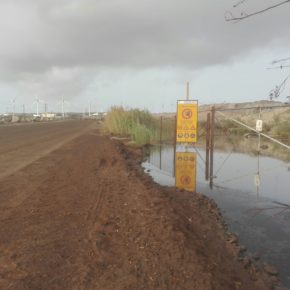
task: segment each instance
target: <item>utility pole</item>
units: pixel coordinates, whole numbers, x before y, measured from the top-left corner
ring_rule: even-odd
[[[64,97],[62,97],[62,118],[64,119],[65,118],[64,105]]]
[[[25,114],[25,104],[23,104],[23,114]]]
[[[37,106],[37,110],[36,114],[38,117],[39,113],[39,98],[37,98],[36,101]]]
[[[189,82],[187,82],[186,91],[186,99],[189,100],[189,96],[190,92],[189,94],[190,86]]]
[[[12,103],[13,101],[13,112],[12,116],[14,117],[15,113],[15,99],[13,99]]]
[[[89,103],[89,119],[91,116],[91,103]]]

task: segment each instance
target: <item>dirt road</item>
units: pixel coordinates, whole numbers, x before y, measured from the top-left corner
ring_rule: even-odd
[[[125,149],[122,144],[112,142],[95,129],[85,133],[44,157],[11,175],[4,177],[0,180],[0,289],[57,289],[61,290],[70,289],[210,289],[270,289],[268,279],[264,273],[257,272],[253,266],[240,262],[235,254],[234,245],[227,240],[218,211],[213,203],[201,196],[158,186],[142,173],[136,160],[140,160],[140,151]]]
[[[28,164],[36,160],[61,146],[61,145],[90,129],[92,125],[92,122],[82,121],[59,121],[61,122],[32,123],[0,126],[0,177],[6,176],[22,168]]]

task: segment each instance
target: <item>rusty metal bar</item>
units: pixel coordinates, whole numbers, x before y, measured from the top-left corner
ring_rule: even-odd
[[[174,153],[173,151],[174,157],[174,177],[176,177],[176,148],[177,144],[176,139],[177,135],[176,137],[177,131],[177,117],[176,114],[174,118],[175,123],[175,127],[174,138]]]
[[[213,181],[214,175],[213,177],[214,159],[214,138],[215,120],[215,107],[213,106],[211,110],[210,135],[210,187],[212,190],[213,186]]]
[[[163,118],[161,115],[160,120],[160,159],[159,166],[161,170],[162,168],[162,139],[163,123]]]
[[[209,179],[209,159],[210,141],[210,132],[211,114],[209,113],[207,114],[206,131],[206,150],[205,171],[205,178],[207,182]]]

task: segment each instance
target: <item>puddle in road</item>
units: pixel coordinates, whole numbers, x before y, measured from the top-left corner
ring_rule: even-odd
[[[279,272],[280,278],[284,285],[290,288],[290,208],[287,209],[283,204],[290,204],[290,170],[289,163],[270,157],[260,156],[259,161],[259,167],[261,182],[258,194],[254,179],[258,169],[258,161],[256,156],[252,156],[244,153],[230,153],[221,151],[215,152],[214,159],[215,171],[214,188],[211,190],[205,180],[205,168],[204,164],[205,154],[204,150],[198,149],[197,155],[197,191],[202,193],[215,200],[222,212],[229,229],[232,232],[238,234],[241,245],[246,246],[250,254],[258,254],[261,258],[261,262],[266,262],[274,266]],[[174,150],[173,146],[166,146],[156,146],[151,148],[147,161],[143,163],[144,170],[149,173],[157,183],[167,186],[175,186]],[[196,150],[192,148],[191,151]]]

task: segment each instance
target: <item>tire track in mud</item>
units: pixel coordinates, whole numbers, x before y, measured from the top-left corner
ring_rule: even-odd
[[[114,223],[110,221],[111,215],[108,217],[104,211],[108,205],[108,203],[111,203],[111,198],[107,197],[117,189],[112,184],[112,177],[109,172],[116,172],[116,168],[113,168],[119,163],[116,157],[110,155],[113,153],[106,154],[107,149],[111,149],[109,145],[105,150],[102,151],[97,161],[98,165],[94,170],[95,175],[100,181],[98,184],[98,196],[96,201],[89,209],[86,219],[89,226],[88,237],[92,250],[93,261],[90,262],[85,275],[81,278],[82,282],[74,289],[80,289],[77,287],[82,287],[85,289],[95,289],[96,285],[96,281],[92,281],[91,277],[96,276],[100,277],[107,266],[107,259],[106,255],[110,250],[110,242],[107,236],[108,232],[114,231]],[[126,170],[121,165],[121,168],[117,169],[118,172]],[[97,134],[92,134],[95,136],[99,136],[99,138],[104,138]]]
[[[88,212],[88,216],[86,218],[87,221],[90,226],[89,226],[91,229],[88,234],[89,240],[92,246],[92,248],[96,256],[98,255],[98,250],[96,246],[96,242],[94,238],[95,231],[94,227],[97,219],[97,216],[101,214],[101,202],[102,202],[104,186],[100,186],[98,196],[96,201],[92,206]],[[106,183],[105,179],[110,169],[110,167],[106,166],[106,162],[107,163],[105,159],[101,158],[99,162],[99,167],[95,170],[99,171],[101,168],[102,172],[102,175],[98,178],[102,178],[105,185],[105,186],[109,183]],[[105,166],[105,171],[104,169]]]

